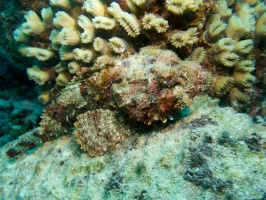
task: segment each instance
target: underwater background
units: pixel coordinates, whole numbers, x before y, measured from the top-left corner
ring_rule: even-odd
[[[214,200],[218,199],[255,200],[266,200],[266,9],[266,2],[262,0],[48,0],[41,1],[30,0],[12,0],[0,3],[0,21],[2,29],[0,35],[0,200],[33,199],[150,200]]]

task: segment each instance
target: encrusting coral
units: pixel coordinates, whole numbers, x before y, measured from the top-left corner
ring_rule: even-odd
[[[131,117],[132,121],[151,125],[158,121],[166,122],[174,114],[185,106],[190,104],[192,98],[198,93],[206,92],[213,96],[221,97],[237,109],[245,109],[252,99],[245,97],[251,95],[256,79],[252,74],[255,69],[254,47],[265,35],[265,3],[258,1],[240,1],[168,0],[164,3],[154,0],[129,0],[107,4],[99,0],[50,0],[51,7],[44,8],[39,12],[31,10],[25,15],[26,22],[14,31],[14,39],[20,44],[19,51],[23,56],[31,57],[37,60],[35,65],[27,70],[30,79],[41,85],[50,85],[50,95],[47,91],[38,97],[43,103],[47,103],[51,98],[51,104],[46,108],[42,117],[41,132],[49,138],[71,129],[76,124],[78,140],[92,156],[104,154],[110,146],[100,147],[93,142],[88,148],[81,137],[88,137],[81,134],[79,121],[88,115],[87,120],[94,115],[108,115],[109,119],[118,115],[124,116],[126,124]],[[119,139],[113,139],[104,132],[100,135],[111,140],[112,145],[117,143]],[[96,133],[97,127],[89,127],[87,131]],[[117,114],[106,114],[114,111]],[[96,120],[94,126],[98,126]],[[72,96],[66,98],[67,94]]]

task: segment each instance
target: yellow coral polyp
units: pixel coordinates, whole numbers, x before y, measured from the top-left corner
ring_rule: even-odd
[[[23,32],[23,27],[20,27],[16,29],[13,34],[14,39],[18,42],[22,42],[20,43],[24,42],[26,43],[28,42],[30,37],[29,36],[29,35]]]
[[[50,94],[48,90],[46,91],[41,92],[41,93],[38,97],[38,99],[41,103],[45,105],[46,104],[50,101]]]
[[[237,41],[241,39],[245,36],[248,35],[251,30],[249,28],[245,22],[239,17],[235,15],[234,15],[229,19],[227,27],[225,31],[226,36],[233,39]]]
[[[242,92],[238,89],[237,88],[233,88],[230,92],[229,94],[230,102],[231,106],[238,110],[241,109],[246,106],[250,103],[250,97],[246,94]]]
[[[55,6],[63,9],[67,9],[67,10],[71,8],[71,1],[69,0],[50,0],[50,4],[53,6]]]
[[[95,36],[94,29],[93,31],[89,31],[85,30],[80,36],[81,40],[81,42],[85,44],[90,43],[92,42]]]
[[[226,76],[219,76],[216,80],[216,81],[213,88],[214,88],[214,89],[216,96],[220,97],[225,95],[226,94],[230,91],[234,84],[235,83],[234,78]]]
[[[146,14],[142,19],[142,21],[143,29],[147,30],[151,30],[155,25],[153,20],[157,18],[156,17],[154,14]]]
[[[57,16],[53,19],[53,23],[56,28],[60,29],[64,28],[68,28],[74,30],[76,29],[76,21],[69,15],[65,12],[63,11],[59,11],[54,15]]]
[[[112,37],[114,38],[109,39],[110,44],[109,44],[111,49],[116,53],[119,53],[120,54],[124,52],[128,49],[129,45],[128,44],[125,40],[122,39],[117,37]]]
[[[73,49],[71,47],[67,46],[61,46],[59,50],[59,55],[61,60],[71,60],[75,57],[73,57],[73,51],[72,53]]]
[[[108,41],[105,40],[99,37],[98,37],[94,39],[93,46],[95,50],[100,52],[104,54],[107,52],[108,52],[109,48],[108,47]]]
[[[82,60],[82,62],[87,63],[91,62],[93,60],[94,56],[94,52],[92,50],[88,50],[76,48],[73,51],[73,55],[76,60]]]
[[[53,22],[54,14],[53,10],[49,7],[47,8],[43,8],[41,11],[41,15],[43,19],[43,22],[45,29],[53,27]]]
[[[186,31],[182,31],[175,33],[170,36],[169,40],[173,46],[175,46],[177,48],[181,48],[187,45],[187,46],[191,46],[198,41],[197,32],[197,28],[190,28]]]
[[[231,52],[235,50],[235,42],[230,38],[223,38],[218,41],[218,42],[213,45],[212,50],[213,54],[216,54],[222,52]]]
[[[207,30],[205,34],[205,40],[208,42],[218,37],[224,32],[226,28],[226,24],[222,21],[220,20],[216,20],[212,23],[211,23]]]
[[[221,19],[223,20],[227,20],[231,17],[232,13],[232,9],[228,8],[227,2],[225,0],[221,0],[217,2],[217,10],[219,14]]]
[[[250,73],[254,71],[255,69],[255,63],[253,61],[249,60],[243,60],[239,62],[234,66],[234,70],[237,71],[239,71],[244,73],[248,73],[246,72]]]
[[[77,21],[79,26],[85,30],[89,31],[94,30],[94,28],[92,22],[88,17],[84,15],[80,15]]]
[[[27,68],[27,73],[30,80],[34,80],[38,85],[43,85],[50,80],[50,76],[49,73],[46,72],[42,70],[41,69],[39,66],[35,65],[33,67],[29,68]]]
[[[235,51],[238,53],[242,54],[246,54],[250,53],[253,48],[253,40],[251,39],[245,39],[247,40],[243,40],[236,42],[235,47]]]
[[[152,0],[132,0],[133,3],[142,8],[145,8],[149,6],[152,2]]]
[[[251,73],[246,73],[235,71],[234,71],[233,75],[234,81],[235,79],[236,84],[240,85],[241,87],[248,88],[253,86],[256,81],[256,77],[250,74]]]
[[[85,0],[83,5],[83,9],[84,9],[88,12],[94,16],[104,16],[105,14],[105,8],[101,1],[97,0]]]
[[[198,10],[200,5],[202,4],[202,0],[166,0],[166,9],[176,15],[181,15],[185,12],[194,12]]]
[[[60,73],[55,80],[56,80],[57,85],[61,86],[65,86],[69,81],[69,75],[66,73]]]
[[[25,47],[25,55],[28,57],[34,57],[39,60],[42,61],[46,61],[50,59],[54,56],[54,53],[48,50],[40,48],[34,47]]]
[[[111,6],[107,8],[109,9],[107,9],[109,13],[110,14],[114,17],[116,21],[120,21],[119,20],[121,16],[122,11],[123,12],[121,8],[118,3],[114,2],[109,5]]]
[[[78,63],[73,61],[74,62],[70,62],[68,65],[68,70],[71,74],[75,74],[77,72],[81,69],[81,67]]]
[[[100,16],[98,16],[94,18],[93,17],[92,22],[93,26],[97,29],[111,30],[115,28],[116,24],[115,20],[108,17]]]
[[[166,32],[169,27],[168,22],[162,18],[158,18],[154,20],[155,26],[154,26],[156,30],[158,33],[162,33]]]
[[[53,29],[50,34],[49,39],[53,44],[60,44],[60,41],[58,36],[59,36],[60,31],[55,29]]]
[[[233,67],[239,60],[239,56],[237,54],[229,52],[224,52],[213,56],[214,59],[217,63],[227,67]]]
[[[79,32],[78,32],[75,30],[73,30],[68,28],[64,28],[59,32],[58,37],[58,39],[60,43],[61,44],[66,46],[69,45],[75,45],[79,43],[80,41],[80,39]]]
[[[142,19],[142,21],[143,29],[148,30],[153,30],[153,29],[157,31],[158,33],[162,33],[166,32],[169,27],[168,22],[168,21],[164,20],[166,19],[156,17],[156,16],[152,14],[149,14],[145,15]]]
[[[129,36],[134,37],[138,36],[140,33],[140,28],[137,18],[133,14],[125,13],[127,12],[122,12],[119,20],[118,20],[120,24],[126,31]]]
[[[188,1],[187,3],[186,0],[166,0],[166,9],[176,15],[182,15],[185,10],[187,6]]]
[[[189,57],[189,60],[199,62],[197,63],[202,63],[206,55],[206,52],[204,48],[202,47],[198,47],[196,48],[195,48]]]
[[[256,25],[256,29],[255,32],[257,36],[261,39],[261,38],[265,38],[266,36],[266,11],[257,21]]]
[[[34,11],[31,10],[24,16],[27,21],[28,22],[23,23],[22,26],[23,32],[29,35],[40,35],[44,30],[44,25],[40,18],[39,17]]]

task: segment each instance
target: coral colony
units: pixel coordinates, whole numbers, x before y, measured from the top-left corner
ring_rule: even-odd
[[[250,98],[256,78],[251,74],[255,69],[255,61],[253,48],[261,39],[266,37],[266,7],[262,0],[244,0],[235,2],[231,0],[210,1],[204,0],[166,0],[165,2],[153,0],[131,0],[108,3],[98,0],[50,0],[50,7],[42,8],[39,14],[31,10],[25,15],[26,21],[14,31],[14,38],[19,44],[19,52],[24,56],[35,59],[35,65],[27,69],[28,77],[41,87],[42,91],[38,98],[44,104],[50,103],[46,108],[42,116],[40,137],[43,142],[75,128],[73,132],[82,148],[92,156],[102,155],[111,147],[120,141],[135,133],[130,127],[130,123],[138,123],[152,125],[157,121],[166,122],[174,114],[190,104],[193,97],[198,94],[207,93],[215,97],[219,97],[233,106],[236,110],[244,110],[250,103]]]

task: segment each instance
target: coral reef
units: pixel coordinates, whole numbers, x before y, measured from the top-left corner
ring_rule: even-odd
[[[203,92],[222,99],[236,109],[244,112],[253,101],[254,88],[257,80],[253,73],[255,69],[256,60],[254,47],[264,37],[265,3],[258,1],[192,1],[167,0],[164,5],[159,1],[131,1],[106,3],[98,0],[73,1],[75,0],[61,1],[50,0],[50,7],[42,8],[40,12],[29,10],[25,16],[26,21],[14,31],[14,39],[20,44],[18,50],[24,56],[35,59],[35,65],[27,69],[28,77],[42,87],[48,87],[38,98],[44,103],[48,103],[51,99],[51,104],[46,108],[42,117],[41,128],[42,135],[52,138],[71,129],[79,116],[97,109],[107,109],[113,112],[120,112],[127,124],[131,120],[150,125],[158,121],[166,122],[174,114],[190,104],[192,97]],[[66,94],[70,94],[72,98],[65,98]],[[103,153],[90,153],[100,155]]]
[[[13,130],[3,129],[17,139],[0,148],[0,196],[5,199],[44,199],[48,197],[54,199],[140,199],[264,199],[266,194],[265,167],[265,127],[266,103],[265,99],[266,73],[265,64],[266,6],[264,1],[256,0],[168,0],[164,1],[152,0],[128,0],[115,2],[96,0],[53,0],[40,2],[29,0],[20,0],[23,6],[28,8],[24,16],[24,22],[17,20],[24,12],[16,13],[14,18],[7,20],[22,24],[13,31],[13,41],[9,43],[9,50],[13,45],[22,56],[26,57],[24,70],[28,76],[39,88],[38,101],[47,105],[41,117],[40,127],[24,134],[28,130],[35,126],[38,119],[32,108],[12,111],[8,123]],[[261,124],[254,124],[247,115],[239,113],[228,107],[222,108],[218,106],[218,100],[210,97],[218,98],[238,111],[246,111]],[[15,104],[9,105],[20,108],[29,105],[29,101],[21,101],[19,106]],[[4,23],[7,37],[13,28]],[[0,17],[3,24],[6,11]],[[2,106],[9,102],[4,100]],[[12,58],[17,56],[12,52]],[[8,69],[4,68],[4,75]]]

